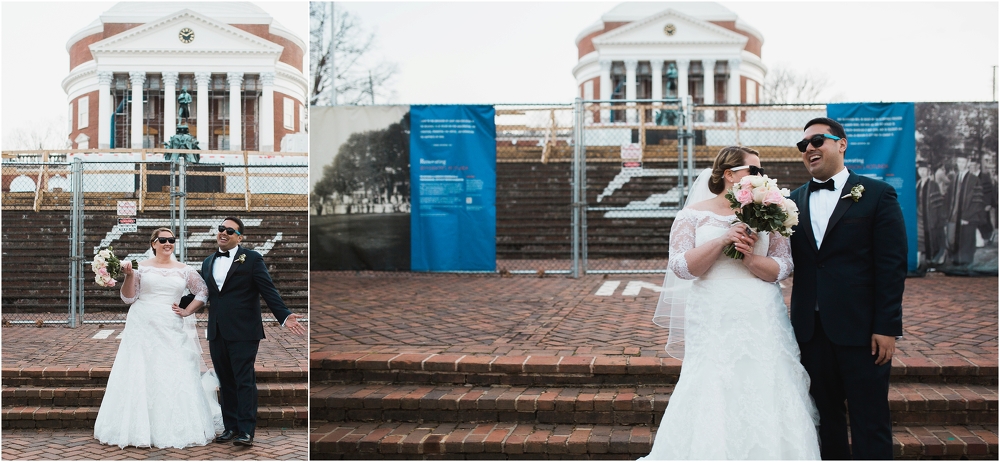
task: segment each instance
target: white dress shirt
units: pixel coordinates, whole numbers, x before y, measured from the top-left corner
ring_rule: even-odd
[[[221,256],[215,257],[215,260],[213,264],[213,273],[212,275],[216,282],[218,288],[221,291],[227,275],[234,261],[234,258],[240,247],[238,246],[229,250],[229,257]],[[218,251],[222,251],[220,248]]]
[[[849,171],[845,168],[832,177],[835,187],[834,191],[824,190],[815,191],[809,194],[810,219],[818,250],[820,248],[831,216],[837,204],[842,196],[843,189],[849,177]],[[822,183],[813,178],[816,183]]]

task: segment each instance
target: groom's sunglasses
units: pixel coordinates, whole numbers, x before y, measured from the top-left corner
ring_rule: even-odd
[[[168,243],[173,244],[176,242],[176,238],[172,237],[158,237],[153,239],[155,240],[153,241],[157,241],[161,244],[164,244],[170,242]]]
[[[840,140],[841,138],[834,135],[828,134],[818,134],[813,136],[808,139],[804,139],[796,143],[798,150],[803,153],[807,150],[808,144],[812,144],[813,147],[818,148],[824,144],[825,139]]]
[[[222,225],[219,225],[218,228],[219,233],[224,232],[230,235],[236,234],[237,235],[242,235],[239,231],[235,229],[230,227],[226,227]]]
[[[729,169],[733,172],[745,169],[749,169],[749,175],[763,175],[766,171],[761,167],[753,165],[745,165],[743,166],[736,167]]]

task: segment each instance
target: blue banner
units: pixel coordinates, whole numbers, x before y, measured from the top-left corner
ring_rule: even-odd
[[[885,181],[895,188],[906,224],[908,251],[908,270],[912,272],[917,269],[917,250],[916,160],[914,103],[844,103],[846,104],[827,104],[827,116],[844,125],[848,140],[848,147],[845,159],[845,166],[858,174]]]
[[[411,238],[411,270],[416,271],[496,271],[496,142],[495,109],[491,106],[428,106],[412,105],[410,116]]]

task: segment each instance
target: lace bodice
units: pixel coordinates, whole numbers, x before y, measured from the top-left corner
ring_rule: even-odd
[[[686,208],[680,211],[674,221],[670,231],[668,269],[682,279],[697,279],[689,272],[685,253],[689,250],[721,236],[729,229],[736,218],[735,215],[722,216],[710,211],[702,211]],[[789,277],[793,267],[789,239],[778,234],[762,233],[754,248],[754,255],[764,255],[776,261],[779,267],[777,281]],[[739,261],[730,258],[721,253],[719,258],[706,273],[700,279],[711,279],[756,277]]]
[[[122,292],[121,299],[128,304],[132,304],[141,298],[146,301],[159,300],[169,305],[178,302],[183,295],[186,288],[195,295],[195,299],[204,302],[208,301],[208,290],[206,284],[198,272],[188,266],[173,268],[159,268],[141,264],[134,272],[134,297],[126,297]]]

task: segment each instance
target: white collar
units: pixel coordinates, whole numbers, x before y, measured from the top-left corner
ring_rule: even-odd
[[[849,171],[845,166],[842,170],[830,178],[834,181],[835,190],[841,190],[844,186],[850,175]],[[814,178],[811,180],[818,183],[824,183]]]
[[[234,257],[237,252],[239,251],[240,247],[238,244],[237,246],[232,249],[229,250],[230,258]],[[226,252],[221,249],[222,248],[217,248],[217,252]]]

